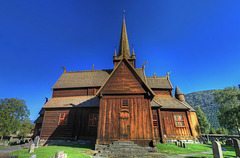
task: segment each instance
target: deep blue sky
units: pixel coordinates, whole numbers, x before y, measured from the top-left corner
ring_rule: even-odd
[[[174,88],[177,84],[183,93],[214,89],[220,89],[239,84],[240,72],[240,0],[144,0],[89,0],[85,1],[75,0],[43,0],[39,1],[31,0],[1,0],[0,5],[0,51],[1,55],[0,68],[0,98],[15,98],[24,99],[31,113],[31,119],[36,119],[39,111],[45,102],[45,97],[51,98],[52,92],[51,88],[63,72],[62,66],[66,66],[67,71],[82,70],[91,70],[93,63],[96,69],[104,69],[113,68],[112,58],[114,53],[114,45],[119,45],[122,21],[122,10],[126,9],[126,23],[130,45],[134,44],[134,48],[137,61],[137,67],[142,67],[143,62],[148,61],[146,65],[146,74],[151,77],[154,72],[159,76],[166,76],[166,73],[171,71],[170,78]]]

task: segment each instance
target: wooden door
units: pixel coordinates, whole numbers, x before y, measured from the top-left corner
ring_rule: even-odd
[[[120,116],[120,140],[125,141],[129,141],[130,139],[130,116],[129,111],[121,111]]]

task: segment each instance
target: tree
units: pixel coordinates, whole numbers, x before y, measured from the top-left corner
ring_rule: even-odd
[[[34,125],[30,123],[32,122],[27,118],[24,120],[23,121],[20,125],[20,129],[18,135],[19,136],[22,138],[26,137],[27,135],[27,134],[31,133],[31,131],[34,127]]]
[[[196,112],[200,127],[201,133],[208,134],[209,132],[210,124],[207,119],[205,113],[201,110],[200,106],[197,106],[197,108]]]
[[[18,131],[20,130],[21,122],[22,124],[24,120],[28,118],[30,113],[29,110],[28,110],[24,100],[16,99],[17,98],[12,98],[8,99],[7,98],[3,99],[0,99],[0,136],[7,136],[10,134],[14,134]]]
[[[227,134],[227,133],[226,129],[222,128],[217,128],[216,131],[217,134]]]
[[[222,90],[215,90],[215,92],[213,94],[215,98],[214,99],[216,102],[221,104],[220,108],[219,109],[218,117],[220,124],[220,125],[224,127],[230,131],[235,129],[237,130],[239,135],[240,135],[240,126],[239,128],[240,120],[240,89],[235,86],[231,87],[229,87]]]
[[[211,128],[209,132],[209,134],[216,134],[216,132],[215,128]]]

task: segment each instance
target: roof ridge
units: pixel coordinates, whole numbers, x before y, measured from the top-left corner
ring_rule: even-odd
[[[114,69],[101,69],[99,70],[90,70],[76,71],[67,71],[64,73],[72,73],[85,72],[89,72],[102,71],[109,71]]]
[[[167,77],[145,77],[148,78],[154,78],[154,79],[158,78],[162,78],[167,79]]]
[[[180,101],[174,97],[171,98],[173,98],[179,102],[180,103],[187,107],[189,110],[190,108],[190,107],[186,105],[186,104],[181,101]]]

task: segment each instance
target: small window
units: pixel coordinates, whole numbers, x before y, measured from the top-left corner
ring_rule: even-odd
[[[153,114],[153,126],[158,126],[158,123],[157,114]]]
[[[58,125],[67,125],[68,115],[67,113],[59,113],[59,118]]]
[[[122,106],[128,106],[128,100],[123,100],[122,102]]]
[[[185,126],[183,118],[183,115],[174,115],[175,123],[176,126],[179,127],[184,127]]]
[[[92,127],[96,127],[98,123],[98,114],[89,114],[89,120],[88,125]]]

